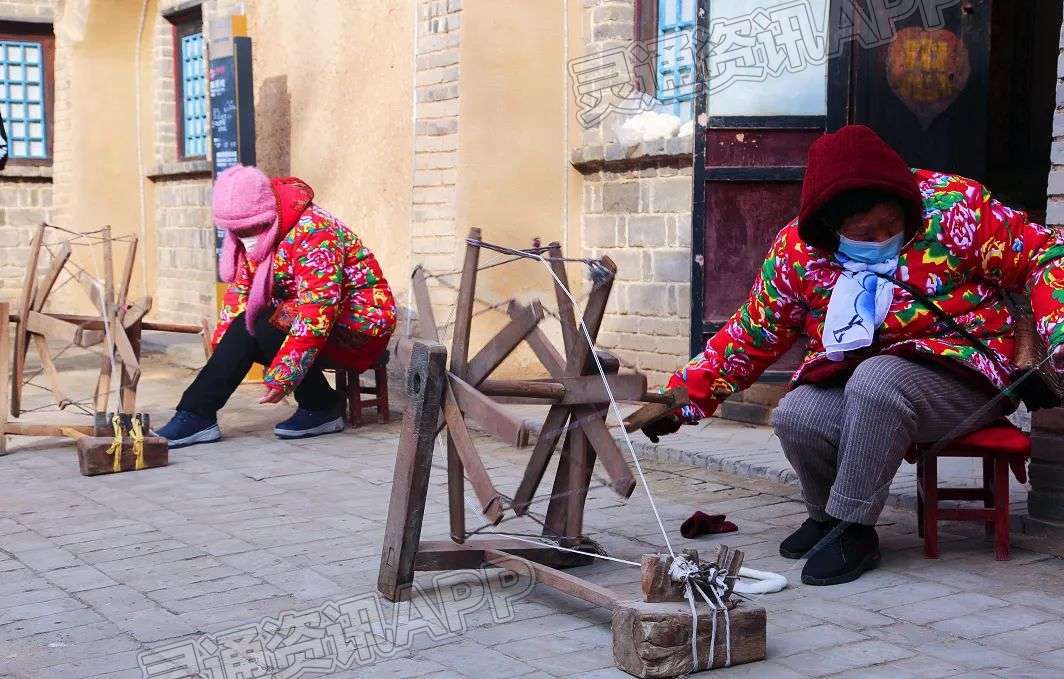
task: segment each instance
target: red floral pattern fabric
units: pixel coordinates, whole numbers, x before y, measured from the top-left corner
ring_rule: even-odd
[[[315,204],[310,203],[278,245],[273,262],[273,305],[277,307],[270,322],[289,333],[264,377],[265,385],[289,393],[297,386],[310,366],[321,357],[331,366],[359,370],[368,369],[385,348],[396,324],[396,305],[391,291],[374,256],[343,222]],[[253,272],[249,266],[243,266],[225,293],[218,326],[211,341],[216,345],[236,317],[244,310]]]
[[[1028,293],[1039,331],[1053,352],[1064,347],[1064,232],[1030,222],[1024,212],[1010,209],[992,198],[985,186],[960,176],[914,169],[924,203],[924,228],[903,247],[896,276],[925,292],[928,298],[991,349],[998,360],[993,362],[958,334],[943,325],[904,289],[896,288],[888,315],[877,332],[874,352],[933,357],[969,368],[998,390],[1008,386],[1013,350],[1013,320],[1003,300],[1003,290]],[[830,254],[812,247],[799,238],[796,219],[780,230],[756,279],[748,300],[708,342],[705,350],[669,380],[668,387],[687,386],[692,404],[679,413],[688,422],[711,415],[722,400],[750,385],[804,333],[809,339],[805,358],[793,377],[792,385],[821,382],[853,368],[865,355],[848,356],[842,362],[829,361],[824,352],[822,336],[828,300],[842,268]]]

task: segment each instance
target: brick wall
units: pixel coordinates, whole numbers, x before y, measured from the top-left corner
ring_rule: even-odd
[[[1032,419],[1032,456],[1030,468],[1031,491],[1028,496],[1029,520],[1024,524],[1027,532],[1049,532],[1058,536],[1064,534],[1064,409],[1036,411]],[[1057,104],[1054,118],[1051,166],[1048,183],[1047,223],[1064,229],[1064,27],[1062,27],[1057,77]]]
[[[414,159],[410,236],[412,264],[423,264],[428,271],[440,273],[457,270],[458,238],[456,232],[456,174],[458,150],[459,54],[462,0],[419,0],[415,66],[416,92]],[[438,318],[453,301],[455,292],[431,282],[434,304],[440,307]]]
[[[150,177],[155,184],[153,211],[157,237],[156,259],[157,283],[153,315],[168,321],[194,323],[203,317],[213,317],[215,313],[216,264],[213,226],[210,211],[211,174],[209,161],[205,159],[186,161],[180,159],[176,118],[177,106],[174,72],[175,53],[172,26],[166,16],[194,5],[186,0],[163,0],[153,21],[153,92],[154,144]],[[212,19],[241,12],[244,4],[230,0],[207,0],[201,4],[205,33]]]
[[[618,356],[624,365],[645,372],[652,384],[660,383],[686,360],[689,350],[692,176],[692,139],[690,135],[626,145],[615,142],[613,113],[594,126],[583,130],[583,147],[572,150],[572,163],[584,176],[582,239],[585,256],[609,256],[618,264],[618,275],[598,343]],[[634,3],[630,0],[585,0],[586,55],[630,46],[634,33]]]
[[[21,289],[30,242],[37,225],[54,219],[54,200],[52,184],[53,168],[49,166],[24,166],[10,163],[0,175],[0,299],[13,300]],[[3,0],[0,4],[0,20],[34,22],[54,22],[57,0]],[[61,88],[56,84],[57,96],[61,96]],[[56,75],[61,76],[61,70],[57,64]]]

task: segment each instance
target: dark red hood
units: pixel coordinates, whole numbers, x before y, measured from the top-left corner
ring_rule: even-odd
[[[271,178],[271,184],[276,197],[279,219],[279,229],[278,242],[294,227],[303,213],[312,202],[315,194],[312,188],[304,181],[296,177],[287,177],[283,178]]]
[[[816,213],[835,197],[847,191],[857,189],[874,189],[893,194],[901,200],[907,216],[906,234],[910,238],[919,230],[923,219],[923,204],[917,181],[909,167],[897,152],[869,127],[861,125],[846,125],[836,132],[826,134],[815,141],[810,147],[802,190],[799,217],[799,234],[808,244],[825,240],[817,237],[814,230],[822,228],[815,218]]]

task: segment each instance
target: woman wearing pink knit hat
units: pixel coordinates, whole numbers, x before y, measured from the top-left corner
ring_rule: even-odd
[[[273,429],[280,438],[300,438],[342,431],[343,423],[338,397],[321,372],[320,364],[360,371],[372,366],[384,351],[395,325],[395,301],[375,257],[344,223],[312,202],[315,192],[297,177],[271,179],[255,167],[233,166],[219,175],[212,190],[213,222],[226,233],[219,264],[220,277],[230,285],[225,295],[219,323],[212,339],[214,353],[181,398],[174,418],[157,433],[169,440],[171,448],[214,441],[222,437],[215,417],[255,362],[268,366],[263,378],[267,390],[260,403],[276,403],[292,392],[299,407],[293,416]]]

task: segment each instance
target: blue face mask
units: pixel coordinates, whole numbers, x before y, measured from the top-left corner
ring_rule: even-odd
[[[841,235],[838,252],[855,261],[867,264],[879,264],[898,257],[901,251],[903,243],[903,234],[900,233],[883,242],[856,241]]]

